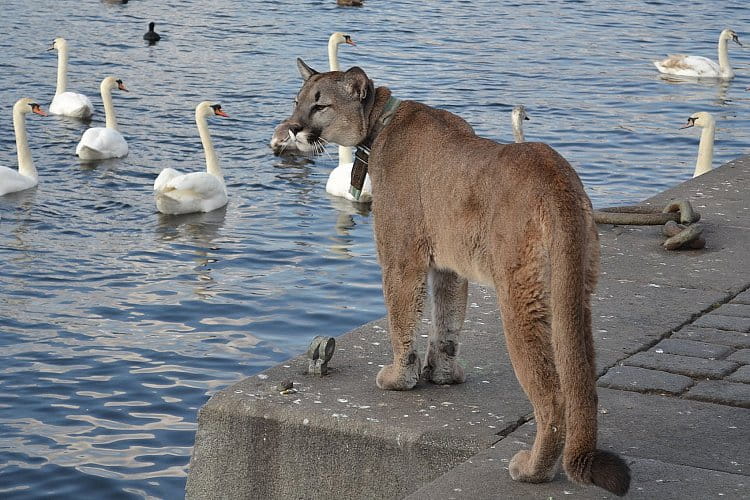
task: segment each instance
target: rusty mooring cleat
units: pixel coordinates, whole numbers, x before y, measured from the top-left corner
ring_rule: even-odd
[[[328,370],[328,363],[332,357],[335,349],[335,339],[331,337],[320,336],[316,336],[313,340],[308,349],[307,353],[309,360],[308,374],[322,376],[327,374]]]

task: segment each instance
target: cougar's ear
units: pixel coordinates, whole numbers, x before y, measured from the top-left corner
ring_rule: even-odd
[[[370,80],[362,69],[355,66],[345,72],[344,79],[346,91],[353,97],[355,97],[360,100],[364,100],[367,96]]]
[[[304,81],[306,81],[312,76],[319,73],[317,71],[308,66],[301,58],[297,58],[296,61],[298,69]]]

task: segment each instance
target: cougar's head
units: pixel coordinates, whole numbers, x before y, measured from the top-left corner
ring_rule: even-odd
[[[286,121],[290,138],[298,149],[305,152],[314,152],[320,149],[323,143],[331,142],[344,146],[356,146],[366,137],[368,128],[367,117],[374,99],[374,85],[361,68],[353,67],[344,72],[337,71],[320,73],[306,65],[301,59],[297,59],[297,64],[304,83],[295,100],[295,106],[292,116]]]

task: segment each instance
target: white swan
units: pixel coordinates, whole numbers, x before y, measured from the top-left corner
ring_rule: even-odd
[[[351,184],[351,173],[353,165],[353,152],[351,147],[338,146],[338,165],[329,175],[326,185],[326,192],[334,196],[343,197],[351,201],[356,201],[364,203],[372,201],[372,188],[369,175],[366,176],[359,200],[355,200],[349,191]],[[339,32],[333,32],[329,38],[328,48],[329,66],[330,71],[340,71],[338,56],[338,46],[344,43],[352,45],[356,45],[349,35]]]
[[[93,110],[93,106],[89,98],[82,94],[73,92],[66,92],[67,84],[68,48],[67,42],[64,38],[56,38],[48,50],[58,50],[58,68],[56,93],[49,107],[50,113],[54,114],[86,119],[92,116]]]
[[[730,65],[728,53],[728,40],[734,40],[738,45],[742,46],[736,33],[730,29],[724,29],[719,36],[718,49],[718,64],[714,61],[705,57],[699,56],[691,56],[679,54],[675,55],[671,55],[662,61],[654,61],[654,64],[661,73],[680,76],[710,78],[731,79],[736,75]]]
[[[182,214],[198,212],[209,212],[222,207],[227,204],[228,199],[224,179],[217,159],[209,132],[207,118],[212,115],[228,117],[219,104],[214,104],[208,101],[203,101],[196,107],[195,116],[197,126],[204,149],[207,168],[206,172],[195,172],[187,174],[183,174],[171,168],[164,169],[155,180],[154,189],[157,209],[161,212],[167,214]]]
[[[518,105],[513,108],[511,116],[513,134],[515,143],[521,143],[525,141],[523,130],[523,120],[529,120],[528,116],[523,105]]]
[[[46,114],[35,100],[28,98],[21,98],[13,105],[13,121],[15,133],[18,162],[18,170],[0,165],[0,196],[10,193],[25,190],[38,185],[38,174],[32,159],[28,143],[25,125],[25,116],[29,111],[46,117]]]
[[[100,85],[100,89],[105,113],[105,127],[93,127],[86,130],[76,148],[76,153],[82,160],[95,160],[125,157],[128,153],[128,145],[121,133],[117,129],[117,124],[111,92],[115,88],[127,92],[122,80],[110,76],[103,79]]]
[[[696,112],[688,118],[687,123],[683,128],[687,128],[695,126],[702,127],[697,159],[693,177],[696,177],[708,172],[712,169],[713,149],[716,125],[714,117],[709,112]]]

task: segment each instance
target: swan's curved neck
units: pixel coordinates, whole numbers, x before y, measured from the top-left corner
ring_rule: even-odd
[[[721,75],[727,77],[731,77],[735,75],[730,65],[728,51],[728,38],[720,37],[718,45],[718,56]]]
[[[710,123],[702,129],[700,140],[696,165],[694,173],[694,177],[704,174],[712,169],[713,151],[715,132],[715,123]]]
[[[338,49],[339,43],[333,40],[329,40],[328,49],[329,67],[330,71],[340,71],[340,68],[338,60]],[[353,155],[352,148],[343,146],[339,146],[338,151],[339,165],[353,163]]]
[[[206,161],[207,172],[217,177],[223,181],[223,175],[217,159],[208,127],[207,120],[205,116],[196,115],[196,122],[201,140],[204,150]]]
[[[338,60],[338,43],[333,40],[329,40],[328,46],[328,50],[329,66],[330,71],[340,71],[340,68]]]
[[[57,78],[56,95],[61,94],[65,92],[67,88],[67,75],[68,55],[68,51],[66,46],[62,46],[57,49],[58,51],[58,65]]]
[[[519,115],[513,115],[512,125],[514,141],[517,143],[525,142],[524,134],[522,127],[522,120]]]
[[[13,121],[15,133],[19,171],[22,175],[36,179],[38,175],[32,159],[28,143],[25,122],[25,115],[24,113],[14,109],[13,116]]]
[[[117,124],[116,117],[112,100],[112,91],[111,87],[103,82],[100,88],[101,95],[104,107],[105,117],[105,127],[117,130]]]
[[[353,148],[344,146],[339,146],[338,153],[339,161],[339,165],[353,163],[354,159],[353,158]]]

